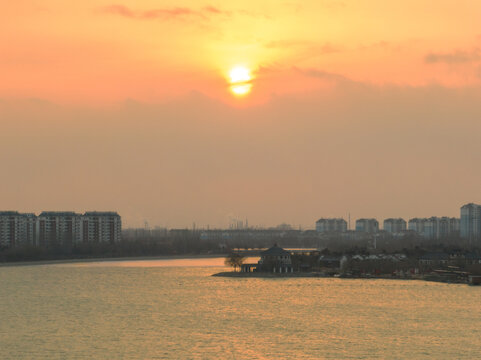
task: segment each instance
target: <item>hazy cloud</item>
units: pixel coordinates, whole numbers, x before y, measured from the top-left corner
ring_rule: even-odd
[[[191,223],[227,226],[226,214],[245,214],[253,224],[275,225],[283,221],[311,226],[321,214],[335,216],[351,212],[352,216],[395,217],[430,216],[434,214],[453,216],[459,214],[459,206],[469,201],[480,202],[479,186],[481,175],[479,164],[481,122],[481,88],[451,89],[435,86],[415,88],[403,87],[377,87],[366,84],[362,86],[340,86],[335,93],[322,91],[300,97],[278,96],[263,105],[238,109],[197,93],[165,103],[149,104],[130,101],[108,109],[61,106],[36,100],[0,101],[2,182],[0,191],[3,207],[38,212],[44,209],[70,209],[81,211],[92,209],[116,210],[122,215],[125,226],[141,226],[146,218],[152,223],[183,227]],[[340,75],[313,69],[295,69],[300,73],[322,79],[345,79]]]
[[[425,56],[425,62],[429,64],[439,63],[456,64],[473,62],[477,61],[481,59],[479,47],[469,51],[459,50],[453,52],[443,53],[430,53]]]
[[[203,8],[204,11],[209,12],[215,14],[226,14],[226,12],[222,11],[219,9],[215,7],[211,6],[207,6]]]
[[[391,45],[389,42],[385,41],[379,41],[370,44],[364,45],[359,46],[358,49],[361,50],[380,49],[385,49],[391,46]]]
[[[324,7],[331,9],[339,9],[343,8],[347,6],[345,2],[344,1],[332,0],[323,0],[322,3]]]
[[[212,6],[207,6],[197,10],[185,7],[181,7],[163,8],[135,11],[126,6],[119,4],[113,4],[102,8],[99,10],[103,13],[121,16],[126,18],[151,20],[154,19],[169,19],[193,16],[202,18],[206,18],[210,15],[227,15],[228,13]]]
[[[321,70],[313,69],[303,69],[295,67],[294,66],[293,70],[298,73],[308,77],[318,78],[320,79],[338,82],[341,83],[352,83],[353,81],[340,74],[332,73]]]
[[[309,49],[318,53],[323,54],[339,52],[340,48],[329,43],[319,44],[315,43],[311,41],[301,40],[288,39],[286,40],[276,40],[265,43],[264,47],[273,49],[276,48],[288,48],[305,47]]]
[[[271,48],[288,48],[302,46],[310,45],[312,43],[307,41],[301,40],[276,40],[268,42],[267,42],[264,47]]]

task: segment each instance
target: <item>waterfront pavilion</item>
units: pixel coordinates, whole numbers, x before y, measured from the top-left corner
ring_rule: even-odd
[[[282,273],[293,272],[292,264],[291,259],[291,253],[276,245],[266,250],[261,252],[261,258],[258,263],[258,268],[260,271],[271,272],[277,272]]]

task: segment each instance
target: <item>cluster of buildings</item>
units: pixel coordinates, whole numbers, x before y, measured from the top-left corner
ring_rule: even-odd
[[[359,233],[373,234],[382,231],[392,234],[401,234],[407,232],[414,233],[428,239],[439,239],[454,236],[459,236],[462,238],[472,240],[481,240],[481,205],[469,203],[461,207],[460,212],[460,218],[444,217],[416,218],[412,218],[407,222],[401,218],[391,218],[383,220],[383,229],[380,231],[379,222],[375,219],[357,219],[356,224],[355,231]],[[348,231],[348,223],[343,218],[321,218],[316,223],[316,231],[319,233],[340,233]]]
[[[350,254],[335,255],[323,254],[317,250],[308,252],[291,249],[284,249],[276,245],[260,253],[260,260],[256,263],[244,263],[240,265],[241,272],[248,273],[257,272],[282,274],[287,273],[308,272],[321,273],[325,275],[341,275],[355,277],[364,277],[383,276],[409,278],[423,278],[428,280],[454,282],[467,282],[471,270],[481,265],[481,256],[475,253],[456,251],[449,253],[427,253],[422,255],[408,257],[405,253],[382,254]],[[430,275],[422,277],[418,275]]]
[[[36,246],[69,245],[82,242],[115,243],[121,240],[121,217],[115,212],[86,212],[83,214],[72,212],[55,212],[47,211],[43,212],[38,216],[32,213],[20,213],[16,211],[0,211],[0,247],[12,247],[25,245]]]
[[[419,234],[426,238],[437,239],[443,238],[454,235],[458,236],[460,232],[460,218],[438,217],[432,217],[430,218],[418,218],[410,219],[408,225],[408,230],[414,231]]]

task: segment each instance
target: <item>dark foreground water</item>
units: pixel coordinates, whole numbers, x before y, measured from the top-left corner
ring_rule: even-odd
[[[211,277],[213,273],[223,271],[222,259],[182,260],[132,261],[0,267],[0,359],[323,359],[374,359],[481,359],[481,287],[416,281],[307,278],[303,279],[251,279]]]

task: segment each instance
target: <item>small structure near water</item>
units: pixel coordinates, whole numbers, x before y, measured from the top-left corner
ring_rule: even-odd
[[[244,264],[240,267],[242,272],[261,272],[284,273],[292,273],[293,271],[292,263],[291,258],[291,253],[276,245],[260,253],[261,257],[257,264]]]
[[[469,285],[477,285],[481,286],[481,276],[479,275],[469,275],[468,282]]]

